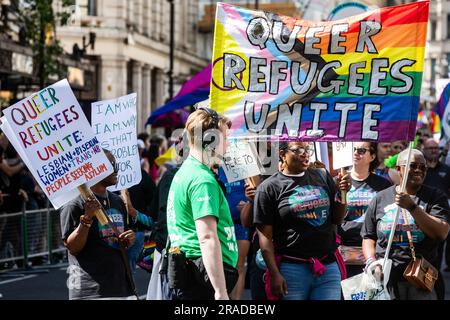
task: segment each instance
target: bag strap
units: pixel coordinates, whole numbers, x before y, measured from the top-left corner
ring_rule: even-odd
[[[124,244],[119,238],[120,233],[119,231],[108,215],[102,207],[103,212],[104,210],[104,215],[106,216],[109,225],[118,239],[119,248],[121,253],[122,260],[126,270],[127,277],[131,287],[133,293],[137,298],[137,300],[139,300],[139,296],[137,293],[136,287],[134,281],[131,271]]]
[[[166,244],[165,248],[166,252],[169,252],[169,248],[170,250],[171,243],[169,235],[167,235]]]
[[[411,229],[409,223],[408,218],[406,214],[405,209],[402,208],[401,210],[403,215],[404,220],[406,224],[407,234],[408,239],[412,257],[413,261],[415,261],[416,260],[415,249],[412,238]]]

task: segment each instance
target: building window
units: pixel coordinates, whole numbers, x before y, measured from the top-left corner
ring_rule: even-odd
[[[448,15],[447,16],[447,39],[450,39],[450,14]]]
[[[78,0],[77,2],[80,8],[81,14],[83,16],[95,16],[97,15],[97,11],[96,0]]]
[[[446,55],[447,67],[445,71],[448,73],[444,74],[444,78],[450,78],[450,53],[447,53]]]
[[[431,77],[430,82],[432,85],[430,86],[434,87],[435,80],[436,78],[436,60],[435,58],[431,58]]]
[[[432,41],[436,40],[436,28],[437,24],[436,21],[432,20],[430,23],[430,40]]]

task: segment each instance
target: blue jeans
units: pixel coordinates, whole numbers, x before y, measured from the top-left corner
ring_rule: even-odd
[[[137,232],[139,231],[135,232],[136,238],[134,244],[129,248],[127,252],[131,271],[135,273],[137,259],[138,259],[144,245],[144,232]]]
[[[336,262],[324,265],[327,269],[324,274],[319,277],[315,276],[313,273],[311,264],[303,264],[287,263],[281,262],[280,271],[286,281],[288,289],[288,294],[282,299],[287,300],[341,300],[341,274],[338,266]]]

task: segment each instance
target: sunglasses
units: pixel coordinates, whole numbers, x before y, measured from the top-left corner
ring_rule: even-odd
[[[368,150],[369,152],[369,149],[361,147],[354,147],[353,150],[353,152],[355,152],[360,155],[364,155]]]
[[[312,149],[301,147],[297,147],[299,148],[289,148],[287,149],[297,155],[304,155],[305,153],[309,156],[312,156],[314,153],[314,149]]]
[[[415,170],[419,169],[421,171],[425,171],[427,168],[428,167],[424,164],[412,163],[410,163],[410,168],[411,170]]]

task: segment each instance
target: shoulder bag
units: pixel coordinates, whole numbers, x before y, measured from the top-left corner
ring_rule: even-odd
[[[432,292],[434,287],[435,282],[438,277],[438,272],[436,268],[423,257],[415,254],[415,250],[412,239],[411,230],[409,225],[407,216],[404,209],[402,209],[402,213],[406,224],[407,232],[408,239],[412,257],[412,259],[405,270],[403,274],[404,278],[412,285],[417,288]]]

